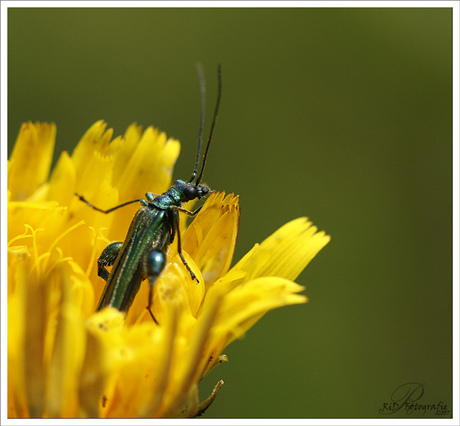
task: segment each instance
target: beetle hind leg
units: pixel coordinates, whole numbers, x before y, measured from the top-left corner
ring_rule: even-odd
[[[147,277],[150,285],[149,290],[149,296],[147,309],[155,323],[158,324],[158,322],[155,317],[151,309],[153,300],[153,288],[156,281],[159,276],[163,270],[166,264],[166,252],[161,250],[155,249],[147,253],[146,258],[144,264],[146,269],[145,274]]]
[[[106,281],[107,281],[109,277],[109,273],[106,268],[106,266],[111,266],[114,264],[117,257],[123,245],[123,242],[116,242],[107,246],[102,252],[98,260],[98,275]]]

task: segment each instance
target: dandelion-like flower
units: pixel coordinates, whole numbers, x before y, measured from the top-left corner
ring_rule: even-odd
[[[256,244],[236,265],[230,268],[238,233],[240,214],[237,195],[213,192],[189,227],[181,217],[182,253],[199,282],[193,279],[178,254],[175,242],[168,247],[168,264],[154,285],[153,309],[158,324],[147,314],[148,282],[143,283],[127,316],[111,307],[93,313],[105,283],[97,276],[96,259],[108,242],[123,240],[137,206],[129,206],[105,215],[90,208],[73,195],[79,193],[99,207],[106,208],[134,199],[147,192],[162,193],[170,187],[173,167],[180,150],[180,143],[151,127],[144,130],[135,124],[130,126],[123,137],[112,138],[112,133],[103,122],[96,122],[85,134],[71,155],[63,152],[49,177],[56,132],[55,124],[28,123],[22,125],[8,168],[8,417],[192,417],[201,413],[211,404],[223,382],[219,382],[210,396],[200,403],[197,384],[210,370],[227,359],[222,352],[229,343],[243,334],[268,311],[278,307],[306,302],[307,298],[299,293],[304,289],[293,281],[330,238],[303,218],[289,222],[260,244]]]

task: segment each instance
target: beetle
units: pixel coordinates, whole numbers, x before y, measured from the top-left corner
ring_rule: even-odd
[[[166,265],[167,261],[167,248],[174,240],[177,234],[178,253],[193,280],[199,281],[187,263],[182,253],[179,223],[179,212],[193,217],[200,211],[201,207],[193,211],[189,211],[183,208],[182,203],[205,197],[213,191],[206,185],[201,183],[204,169],[218,113],[222,91],[221,65],[218,66],[218,94],[212,123],[200,171],[198,172],[201,151],[205,96],[205,88],[203,74],[201,66],[197,66],[200,81],[201,101],[200,125],[197,154],[194,171],[189,181],[176,180],[167,191],[159,195],[149,192],[145,194],[146,199],[137,199],[123,203],[107,210],[100,209],[89,202],[81,195],[75,194],[90,207],[105,214],[110,213],[117,209],[138,202],[142,205],[133,218],[124,241],[110,244],[102,252],[98,260],[98,275],[105,280],[106,284],[96,309],[97,312],[108,306],[112,306],[122,312],[127,313],[144,279],[148,279],[150,285],[147,309],[154,321],[158,323],[151,309],[154,284]],[[110,273],[105,267],[114,265]]]

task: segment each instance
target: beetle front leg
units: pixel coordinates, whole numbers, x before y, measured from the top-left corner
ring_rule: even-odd
[[[199,283],[198,279],[189,266],[184,257],[182,253],[181,242],[181,237],[179,225],[179,216],[177,212],[180,211],[186,212],[192,214],[190,215],[195,215],[201,208],[201,207],[193,212],[189,212],[180,208],[174,209],[172,217],[173,217],[172,235],[172,239],[174,239],[174,232],[177,232],[177,247],[178,253],[183,263],[189,272],[192,279]]]
[[[144,276],[147,276],[150,285],[149,289],[149,293],[148,304],[147,309],[155,323],[158,324],[158,322],[153,314],[151,310],[153,299],[153,288],[156,281],[159,276],[163,270],[166,264],[166,252],[158,249],[154,249],[146,254],[143,265],[145,269],[144,272]]]
[[[98,260],[98,275],[106,281],[107,281],[109,277],[109,273],[106,268],[106,266],[112,266],[114,263],[123,245],[123,242],[116,242],[107,246],[102,252]]]
[[[193,217],[197,215],[199,213],[203,206],[201,206],[196,209],[197,210],[191,211],[187,210],[180,207],[174,207],[174,210],[180,212],[181,212],[189,216],[189,217]]]

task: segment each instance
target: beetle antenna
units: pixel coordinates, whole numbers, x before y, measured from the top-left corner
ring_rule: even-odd
[[[199,164],[200,154],[202,142],[202,137],[204,122],[205,103],[206,97],[206,85],[205,81],[203,68],[201,63],[197,63],[196,66],[200,87],[200,120],[198,142],[198,146],[195,167],[191,178],[188,182],[192,182],[195,178],[197,174]]]
[[[222,92],[222,81],[221,70],[221,66],[219,63],[218,68],[218,92],[216,104],[212,123],[205,152],[203,159],[202,166],[198,177],[195,184],[198,185],[201,181],[209,149],[214,129],[217,119],[218,113]]]

